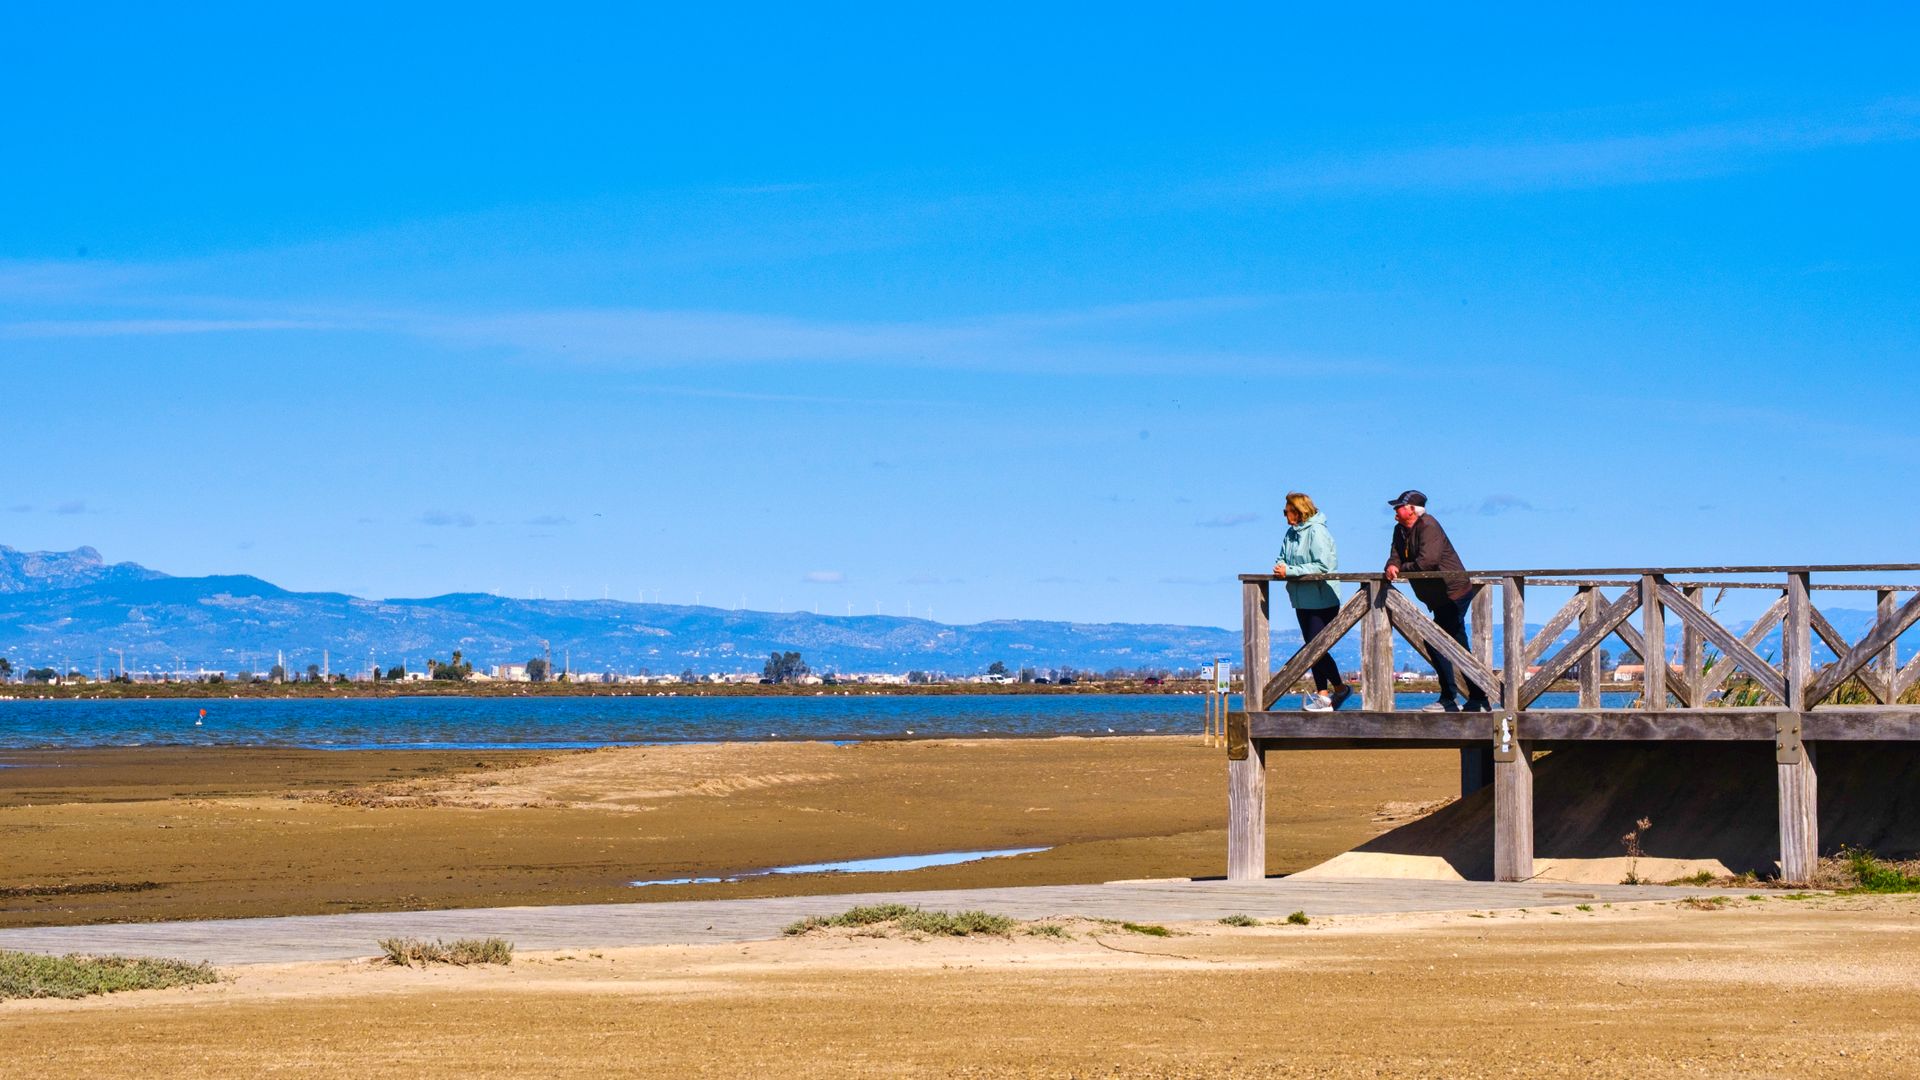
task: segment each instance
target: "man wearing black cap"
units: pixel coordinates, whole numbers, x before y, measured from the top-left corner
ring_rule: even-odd
[[[1385,572],[1390,581],[1399,579],[1401,572],[1443,571],[1464,571],[1464,566],[1439,522],[1426,512],[1426,497],[1421,491],[1409,489],[1389,502],[1397,519]],[[1464,616],[1471,585],[1464,572],[1454,577],[1416,579],[1409,582],[1416,597],[1428,607],[1436,624],[1463,647],[1468,647]],[[1431,659],[1439,686],[1440,699],[1425,710],[1453,712],[1460,710],[1454,664],[1434,650]],[[1470,682],[1466,711],[1488,711],[1491,707],[1484,689]]]

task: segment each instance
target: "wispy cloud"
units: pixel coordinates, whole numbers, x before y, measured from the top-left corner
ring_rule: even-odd
[[[418,519],[421,524],[433,527],[447,527],[470,528],[476,526],[476,520],[471,514],[460,512],[451,512],[434,510],[422,513]]]
[[[85,500],[71,500],[58,504],[54,509],[54,513],[60,515],[81,515],[91,512]]]
[[[845,572],[834,570],[813,570],[805,573],[801,580],[806,583],[813,584],[843,584],[846,580]]]
[[[548,514],[536,516],[526,520],[524,524],[534,526],[562,526],[571,525],[572,521],[565,516]]]
[[[0,324],[0,336],[11,338],[110,337],[158,336],[189,334],[304,330],[328,330],[349,328],[332,323],[286,319],[214,319],[169,318],[165,319],[42,320]]]
[[[11,513],[28,513],[34,510],[33,504],[15,504],[10,506],[6,509]]]
[[[1513,512],[1534,512],[1540,509],[1528,500],[1511,494],[1500,493],[1487,496],[1475,509],[1477,513],[1487,516],[1493,516]]]
[[[1256,523],[1262,520],[1260,515],[1256,513],[1236,513],[1216,516],[1196,522],[1197,527],[1210,528],[1227,528]]]
[[[535,364],[594,365],[632,370],[705,369],[728,365],[851,363],[934,369],[1068,373],[1197,373],[1245,370],[1252,365],[1272,372],[1365,374],[1382,370],[1375,361],[1274,351],[1247,351],[1167,344],[1161,331],[1185,323],[1205,324],[1226,312],[1257,309],[1280,298],[1259,296],[1196,297],[1034,312],[1001,312],[942,319],[850,320],[764,312],[623,307],[568,307],[473,311],[427,305],[383,307],[306,300],[246,301],[181,290],[178,295],[144,278],[138,291],[86,297],[93,312],[115,305],[129,310],[125,317],[35,318],[0,321],[0,339],[130,338],[243,333],[368,333],[401,337],[457,349],[494,352]],[[843,395],[787,395],[663,384],[655,392],[675,395],[826,404],[877,404]],[[7,276],[0,272],[0,299],[32,308],[42,288],[22,266],[12,274],[33,285],[27,294],[9,293]]]
[[[1209,187],[1213,194],[1227,195],[1425,190],[1463,192],[1520,192],[1654,183],[1722,175],[1754,168],[1770,159],[1786,155],[1920,138],[1920,100],[1894,99],[1845,112],[1749,119],[1678,127],[1667,130],[1459,143],[1390,149],[1364,155],[1319,157],[1283,164]]]

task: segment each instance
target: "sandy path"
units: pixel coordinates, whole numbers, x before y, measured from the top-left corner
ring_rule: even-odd
[[[505,1075],[1382,1076],[1902,1075],[1920,1054],[1920,900],[1900,898],[1735,901],[1719,911],[1671,906],[1450,916],[1348,917],[1303,927],[1182,926],[1183,936],[1159,939],[1081,924],[1071,941],[1029,937],[918,942],[847,937],[789,939],[743,946],[643,949],[526,957],[508,969],[412,971],[343,964],[244,969],[232,984],[72,1003],[16,1002],[0,1006],[0,1038],[21,1073],[56,1078],[155,1072],[213,1076]]]
[[[276,751],[83,751],[27,755],[28,768],[0,769],[0,925],[730,897],[804,893],[1098,882],[1126,878],[1218,875],[1224,869],[1224,755],[1190,737],[1147,738],[740,744],[633,748],[555,755]],[[1447,751],[1303,752],[1279,757],[1270,777],[1269,867],[1276,872],[1305,868],[1385,829],[1383,805],[1443,799],[1457,790],[1457,757]],[[634,890],[627,881],[727,875],[775,866],[931,852],[1048,846],[1040,854],[890,875],[820,875]]]

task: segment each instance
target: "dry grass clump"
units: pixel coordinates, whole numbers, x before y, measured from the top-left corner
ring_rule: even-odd
[[[55,957],[0,949],[0,1000],[15,998],[72,998],[131,990],[152,989],[217,982],[222,977],[207,963],[191,964],[173,960],[115,956],[92,956],[73,954]]]
[[[858,906],[835,916],[810,916],[787,926],[783,933],[793,936],[834,927],[872,928],[880,931],[893,930],[912,935],[943,936],[1008,935],[1021,924],[1012,918],[976,910],[958,912],[928,911],[896,903]]]
[[[511,942],[495,937],[480,939],[460,939],[450,942],[397,937],[384,939],[377,943],[390,963],[401,966],[424,965],[442,963],[464,966],[483,964],[511,964],[514,947]]]

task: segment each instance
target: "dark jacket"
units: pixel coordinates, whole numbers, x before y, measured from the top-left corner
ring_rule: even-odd
[[[1429,571],[1464,571],[1464,566],[1439,522],[1430,514],[1421,514],[1410,529],[1395,523],[1387,566],[1405,573]],[[1430,606],[1442,599],[1461,600],[1467,597],[1471,588],[1468,578],[1464,574],[1440,579],[1418,579],[1408,582],[1416,596]]]

